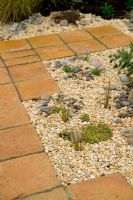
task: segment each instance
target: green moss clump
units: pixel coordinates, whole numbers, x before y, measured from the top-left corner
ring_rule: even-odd
[[[96,76],[100,76],[100,75],[102,71],[103,70],[97,67],[96,67],[92,69],[91,72],[92,74]]]
[[[105,124],[101,124],[101,123],[97,125],[89,125],[83,128],[82,132],[83,136],[83,141],[87,143],[93,144],[95,143],[99,143],[99,142],[107,140],[111,138],[113,134],[111,129]]]
[[[87,122],[90,121],[90,116],[88,114],[84,114],[80,116],[80,120],[83,122]]]
[[[72,73],[73,72],[73,68],[68,65],[66,65],[63,67],[63,71],[67,73]]]

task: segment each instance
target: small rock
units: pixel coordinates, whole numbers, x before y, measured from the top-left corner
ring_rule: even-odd
[[[116,104],[116,109],[118,109],[122,108],[122,105],[119,103]]]
[[[82,67],[76,66],[74,67],[73,68],[73,73],[77,73],[83,70],[80,68]]]
[[[128,99],[130,101],[132,101],[133,99],[133,89],[129,92]]]
[[[128,82],[129,80],[126,74],[120,74],[119,76],[121,81],[124,82]]]
[[[128,144],[132,146],[133,146],[133,136],[129,136],[127,139]]]
[[[91,79],[91,77],[87,76],[86,79],[86,81],[90,81]]]
[[[47,106],[42,106],[40,109],[41,111],[46,113],[46,114],[50,115],[50,108]]]
[[[113,120],[116,124],[121,123],[121,118],[116,118]]]
[[[109,86],[109,85],[105,88],[111,88],[109,89],[112,90],[116,90],[116,86],[112,84],[110,84],[110,87]]]
[[[97,93],[101,94],[102,95],[106,94],[105,93],[105,89],[101,87],[97,89]]]
[[[133,128],[128,128],[124,129],[124,131],[122,133],[123,136],[126,137],[132,136],[133,138]]]
[[[52,96],[48,95],[46,96],[42,96],[41,99],[48,102],[50,101],[51,97]]]
[[[19,23],[15,23],[11,26],[10,31],[16,31],[19,25]]]
[[[61,26],[68,26],[69,25],[68,20],[61,20],[60,23]]]

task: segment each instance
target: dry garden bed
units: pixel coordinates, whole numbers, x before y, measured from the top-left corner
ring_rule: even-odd
[[[117,53],[118,49],[107,50],[105,51],[88,54],[88,49],[86,49],[86,55],[55,60],[48,61],[44,62],[49,72],[58,83],[62,93],[42,97],[39,99],[26,101],[22,103],[28,112],[32,123],[41,139],[45,151],[48,155],[56,171],[58,177],[62,182],[64,184],[70,184],[90,179],[119,171],[125,176],[129,183],[133,185],[133,143],[132,139],[133,131],[132,127],[133,111],[133,98],[131,93],[129,96],[129,91],[131,91],[132,83],[131,71],[133,66],[127,69],[121,70],[116,65],[120,65],[119,60],[110,63],[110,55]],[[132,58],[128,60],[128,64],[132,64]],[[122,51],[120,56],[122,59]],[[129,76],[125,75],[129,72]]]

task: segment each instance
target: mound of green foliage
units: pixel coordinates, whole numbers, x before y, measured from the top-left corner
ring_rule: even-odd
[[[29,17],[35,10],[38,6],[40,1],[38,0],[0,0],[0,21],[7,23],[7,22],[14,21],[18,22]]]
[[[112,130],[105,124],[101,124],[101,123],[97,125],[89,125],[83,128],[83,133],[82,131],[83,136],[82,134],[83,140],[84,142],[92,144],[107,140],[111,138],[113,134],[112,135]]]

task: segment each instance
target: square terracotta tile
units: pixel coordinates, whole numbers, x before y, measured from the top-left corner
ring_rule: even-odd
[[[0,84],[11,83],[11,79],[9,77],[7,70],[4,68],[0,68]]]
[[[22,197],[39,192],[40,192],[56,187],[61,183],[57,180],[55,172],[46,154],[44,153],[40,153],[38,154],[37,154],[26,156],[0,163],[0,183],[1,187],[0,198],[2,200],[6,200],[17,199],[17,197]]]
[[[0,41],[0,53],[9,52],[18,51],[27,49],[31,49],[30,44],[29,46],[28,42],[24,39],[20,40],[12,40],[4,41]]]
[[[109,48],[113,48],[117,47],[126,46],[132,41],[133,41],[133,39],[132,39],[129,37],[123,34],[118,34],[118,35],[103,37],[105,38],[100,38],[99,40]]]
[[[27,79],[37,78],[38,76],[41,77],[45,77],[50,78],[50,75],[42,62],[35,62],[37,63],[33,63],[21,65],[14,66],[9,68],[9,71],[14,81],[14,82],[18,81],[29,80]]]
[[[33,127],[29,124],[29,125],[22,126],[9,129],[3,130],[0,131],[0,160],[10,159],[11,158],[20,156],[37,152],[41,152],[43,150],[41,142],[38,135],[37,134]]]
[[[23,100],[25,100],[41,97],[41,96],[50,94],[57,93],[60,91],[58,86],[56,82],[51,78],[47,77],[43,76],[45,77],[40,76],[39,78],[39,76],[35,79],[30,79],[25,81],[17,82],[15,83]]]
[[[66,45],[63,44],[59,45],[52,46],[41,48],[37,48],[36,50],[42,59],[43,60],[47,60],[59,58],[73,56],[74,54]]]
[[[106,49],[101,43],[95,40],[91,39],[90,40],[75,42],[68,43],[68,44],[72,50],[78,54],[78,55],[81,54],[89,53],[91,52],[104,50]]]
[[[17,126],[22,125],[29,123],[30,123],[28,115],[21,103],[18,101],[10,101],[2,100],[4,101],[0,101],[0,129],[3,129]]]
[[[31,56],[36,55],[35,51],[34,51],[30,49],[27,50],[25,50],[14,52],[3,53],[2,52],[1,57],[4,59],[19,58],[20,57]]]
[[[114,174],[107,176],[101,177],[87,181],[77,184],[74,184],[70,186],[68,186],[68,191],[70,192],[72,200],[131,200],[133,197],[133,190],[131,186],[129,186],[125,179],[118,173],[119,174]]]
[[[56,35],[42,35],[44,36],[39,36],[31,38],[28,39],[31,44],[34,48],[48,46],[54,45],[61,44],[63,43],[61,39]]]
[[[32,56],[27,56],[18,58],[6,59],[5,58],[5,63],[8,67],[17,65],[22,64],[32,63],[35,62],[40,61],[40,58],[38,56],[34,55]]]
[[[28,197],[24,198],[24,200],[68,200],[68,199],[64,190],[62,189],[64,188],[59,188],[52,190],[53,191],[38,194],[32,195]]]
[[[4,67],[4,65],[1,59],[0,60],[0,68],[3,67]]]
[[[58,35],[66,42],[80,41],[85,40],[92,39],[93,38],[87,31],[83,30],[75,30],[77,31],[73,31],[61,33]]]
[[[5,85],[0,85],[0,102],[4,102],[2,101],[6,102],[10,104],[9,102],[13,101],[17,102],[15,101],[19,101],[18,95],[15,88],[13,84],[7,84]]]
[[[108,36],[116,35],[117,34],[122,34],[120,33],[122,32],[117,29],[113,27],[108,25],[103,25],[105,26],[101,26],[92,28],[85,29],[97,38],[100,38]]]

